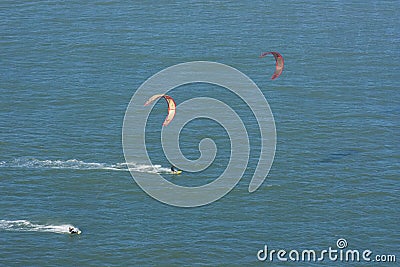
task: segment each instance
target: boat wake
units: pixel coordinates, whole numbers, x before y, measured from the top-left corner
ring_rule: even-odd
[[[25,232],[49,232],[61,234],[69,234],[69,227],[73,227],[75,226],[69,224],[57,225],[50,225],[52,224],[47,225],[35,224],[29,221],[25,220],[15,220],[11,221],[7,220],[0,220],[0,230],[10,231]]]
[[[38,169],[63,169],[86,170],[99,170],[122,171],[132,171],[136,172],[157,173],[165,173],[170,172],[169,168],[162,167],[161,165],[148,165],[136,163],[122,163],[110,164],[106,163],[86,162],[79,160],[75,159],[63,160],[41,160],[34,158],[18,158],[11,161],[0,161],[0,167],[7,168],[15,168]]]

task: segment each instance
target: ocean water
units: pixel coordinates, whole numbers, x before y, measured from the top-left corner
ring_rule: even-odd
[[[373,255],[396,255],[399,262],[400,116],[400,3],[396,1],[207,1],[181,1],[141,2],[97,0],[86,2],[74,1],[1,1],[0,8],[0,266],[287,266],[345,265],[339,261],[293,262],[259,261],[256,254],[267,245],[269,249],[321,251],[329,247],[337,248],[337,239],[346,238],[348,249],[371,250]],[[266,179],[258,190],[250,194],[247,189],[260,155],[259,135],[252,112],[233,94],[209,84],[194,84],[171,91],[177,103],[199,96],[221,99],[238,112],[249,133],[250,157],[244,176],[231,192],[216,202],[198,208],[180,208],[161,203],[146,194],[134,181],[125,162],[122,145],[122,127],[125,111],[133,94],[146,79],[169,66],[196,60],[220,62],[236,68],[251,78],[259,87],[268,101],[275,118],[277,137],[275,160]],[[161,126],[165,115],[165,106],[158,104],[149,118],[149,131],[146,140],[153,165],[144,164],[140,158],[129,165],[133,175],[157,172],[178,185],[197,186],[209,183],[223,172],[230,156],[229,137],[223,127],[207,119],[193,120],[181,131],[180,141],[182,153],[192,161],[200,156],[198,145],[204,137],[213,138],[218,149],[215,161],[205,170],[197,173],[185,172],[176,178],[168,174],[169,164],[160,145]],[[259,54],[267,51],[279,51],[285,59],[285,68],[278,80],[270,80],[276,64],[272,56],[260,59]],[[82,235],[70,236],[65,231],[71,225],[81,228]],[[383,263],[379,266],[394,266],[396,263]]]

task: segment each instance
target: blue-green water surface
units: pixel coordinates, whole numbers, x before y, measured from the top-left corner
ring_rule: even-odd
[[[264,248],[292,250],[336,248],[336,240],[345,238],[350,249],[370,249],[374,254],[395,254],[399,259],[400,113],[400,3],[396,1],[215,1],[0,1],[0,266],[189,266],[334,265],[331,261],[302,263],[258,262],[257,252]],[[249,76],[261,89],[273,112],[277,130],[277,149],[272,169],[260,189],[250,195],[247,190],[259,153],[258,132],[251,130],[255,119],[246,107],[239,111],[249,127],[251,158],[243,179],[227,196],[212,204],[197,208],[179,208],[160,203],[142,191],[125,168],[121,139],[122,124],[126,108],[136,89],[150,76],[172,65],[193,60],[214,61],[230,65]],[[180,185],[195,186],[204,184],[221,174],[230,154],[228,136],[221,126],[209,120],[196,120],[182,130],[181,143],[183,153],[192,160],[199,157],[198,144],[203,137],[214,137],[219,151],[215,161],[206,171],[167,178]],[[181,102],[195,96],[221,98],[232,107],[243,105],[233,94],[210,85],[192,84],[183,90],[175,89],[176,101]],[[170,166],[159,146],[161,126],[165,113],[163,107],[157,107],[149,123],[158,126],[147,137],[153,162],[158,171],[165,172]],[[275,63],[272,56],[260,59],[259,55],[266,51],[279,51],[285,59],[285,69],[278,79],[271,81]],[[83,232],[81,236],[70,236],[61,228],[66,225],[78,226]],[[153,167],[142,166],[139,159],[135,167],[138,174]]]

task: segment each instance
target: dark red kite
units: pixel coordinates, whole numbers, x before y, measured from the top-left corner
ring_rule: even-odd
[[[266,52],[261,54],[260,58],[262,58],[269,54],[272,54],[274,57],[276,61],[276,68],[274,73],[271,78],[273,80],[279,77],[281,74],[283,70],[284,66],[284,60],[280,53],[276,52]]]

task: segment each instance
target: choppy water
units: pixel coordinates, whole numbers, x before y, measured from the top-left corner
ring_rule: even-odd
[[[256,253],[266,244],[272,249],[325,249],[336,244],[337,238],[346,238],[350,249],[370,249],[376,254],[399,254],[399,189],[400,151],[399,132],[400,96],[399,89],[400,5],[398,1],[335,1],[323,2],[297,1],[268,2],[264,1],[228,2],[196,1],[152,3],[132,3],[125,1],[1,1],[0,6],[0,200],[0,259],[3,266],[247,266],[271,264],[258,262]],[[185,209],[161,204],[142,191],[131,177],[122,152],[121,133],[125,110],[134,92],[147,78],[168,66],[192,60],[216,61],[235,67],[253,79],[264,93],[274,114],[278,140],[275,160],[267,179],[258,191],[249,195],[247,188],[259,154],[256,132],[250,131],[251,156],[248,169],[236,188],[221,200],[201,208]],[[154,129],[148,136],[154,166],[143,165],[140,159],[128,166],[135,173],[152,172],[161,173],[177,184],[192,186],[205,184],[221,173],[229,155],[229,144],[222,128],[207,120],[194,121],[183,130],[181,140],[182,150],[188,158],[197,159],[199,141],[206,136],[214,137],[218,146],[216,161],[206,171],[173,177],[166,174],[169,165],[159,146],[159,133],[164,114],[161,106],[150,119]],[[194,96],[222,98],[234,108],[236,101],[235,96],[207,85],[192,85],[184,90],[175,90],[176,101],[181,102]],[[278,50],[285,58],[285,72],[276,80],[270,80],[275,64],[272,58],[258,59],[261,52]],[[79,237],[62,234],[69,225],[79,226],[83,233]],[[242,117],[251,129],[254,120],[248,110],[243,109]],[[301,263],[307,266],[320,263]],[[274,265],[286,265],[275,261]]]

